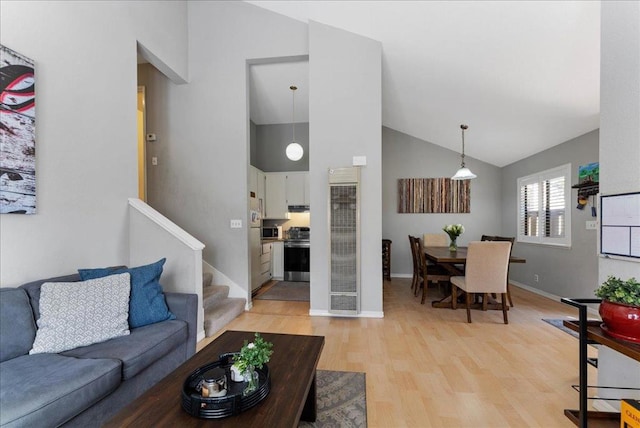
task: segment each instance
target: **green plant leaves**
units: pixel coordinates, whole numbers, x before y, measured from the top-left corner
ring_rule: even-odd
[[[633,277],[625,281],[619,278],[613,276],[609,276],[606,281],[601,284],[595,291],[596,296],[609,301],[618,303],[622,303],[635,306],[640,306],[640,283]]]

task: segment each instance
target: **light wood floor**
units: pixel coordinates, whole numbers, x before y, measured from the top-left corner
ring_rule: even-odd
[[[252,311],[244,312],[224,329],[296,334],[325,335],[325,343],[318,369],[366,372],[368,427],[570,427],[574,426],[563,414],[564,408],[577,408],[579,394],[570,387],[578,382],[578,340],[544,322],[542,318],[577,317],[577,311],[565,305],[512,286],[512,294],[515,305],[509,312],[509,325],[503,325],[501,311],[472,311],[473,324],[467,324],[465,310],[434,309],[426,302],[424,306],[410,291],[410,279],[393,279],[384,285],[384,319],[372,319],[324,317],[309,317],[309,302],[286,302],[254,299]],[[439,298],[439,291],[431,288],[428,301]],[[215,336],[198,343],[198,350],[213,340]],[[590,381],[596,380],[595,369],[590,368]]]

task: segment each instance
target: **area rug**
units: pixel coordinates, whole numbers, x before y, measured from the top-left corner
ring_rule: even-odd
[[[356,428],[367,427],[366,406],[366,390],[365,373],[317,370],[317,420],[313,423],[300,421],[299,428]]]
[[[270,300],[293,301],[310,301],[310,282],[301,282],[279,281],[263,294],[258,295],[255,299],[260,300]]]

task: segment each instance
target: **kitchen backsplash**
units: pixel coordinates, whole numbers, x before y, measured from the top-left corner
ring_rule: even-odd
[[[290,219],[285,221],[279,220],[263,220],[263,226],[268,227],[282,226],[283,231],[287,231],[291,227],[310,227],[310,213],[289,213]]]

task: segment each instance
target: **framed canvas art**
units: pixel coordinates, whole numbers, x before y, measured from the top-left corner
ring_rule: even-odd
[[[404,179],[398,179],[398,213],[470,213],[470,180],[452,180],[449,178],[406,178]]]
[[[34,61],[0,44],[0,214],[34,214],[36,210],[36,189],[35,170],[36,166],[35,135],[35,84]]]

